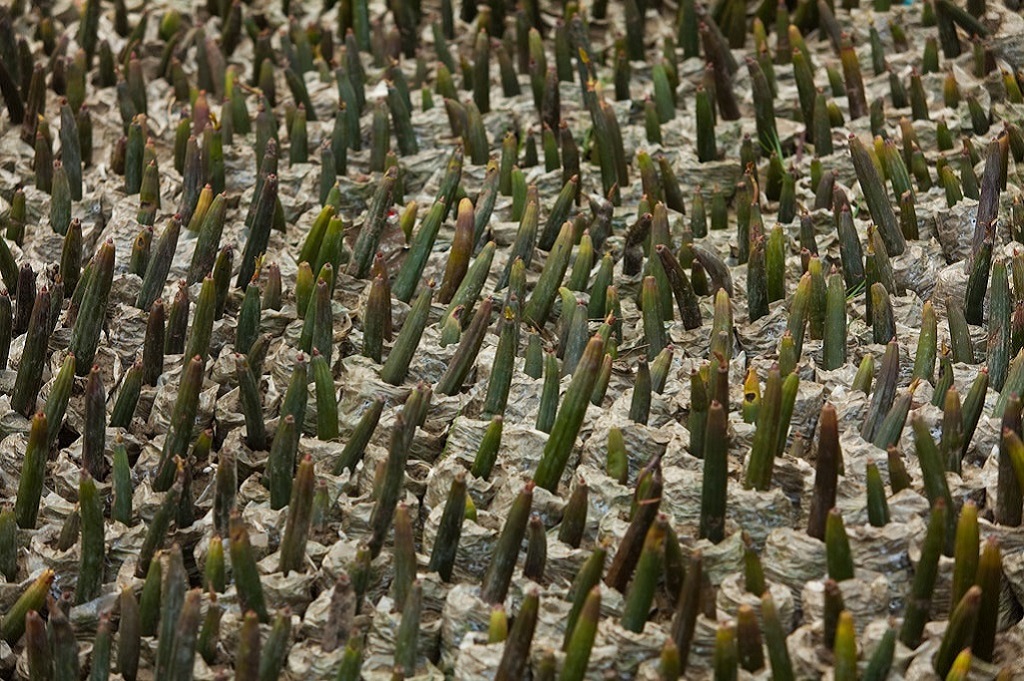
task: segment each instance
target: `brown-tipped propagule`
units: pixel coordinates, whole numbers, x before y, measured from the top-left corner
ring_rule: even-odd
[[[0,600],[1,676],[47,681],[84,678],[354,681],[366,678],[624,679],[1011,678],[1020,671],[1024,582],[1018,536],[1024,512],[1024,188],[1024,71],[1018,63],[1021,0],[827,0],[757,1],[352,0],[183,3],[86,0],[63,5],[12,0],[0,9],[0,570],[8,591]]]

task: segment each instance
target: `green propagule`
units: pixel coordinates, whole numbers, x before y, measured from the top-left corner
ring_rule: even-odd
[[[570,3],[328,0],[315,12],[288,0],[258,6],[227,0],[192,8],[89,0],[65,8],[13,0],[0,9],[0,380],[0,468],[0,571],[10,592],[0,610],[8,673],[31,679],[332,679],[444,677],[516,679],[654,678],[887,679],[890,675],[1012,679],[1019,663],[1022,582],[1013,538],[1024,518],[1024,194],[1023,71],[1010,59],[1018,0],[935,0],[894,8],[889,0]],[[866,588],[884,559],[887,593]]]

